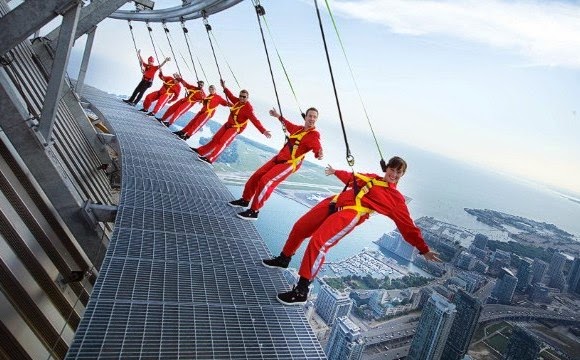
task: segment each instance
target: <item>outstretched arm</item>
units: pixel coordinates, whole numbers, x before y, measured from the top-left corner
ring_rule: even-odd
[[[159,69],[160,68],[165,65],[165,64],[171,60],[171,58],[170,57],[166,57],[164,61],[159,65]]]

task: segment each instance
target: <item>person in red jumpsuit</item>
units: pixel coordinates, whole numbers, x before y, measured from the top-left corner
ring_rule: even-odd
[[[162,87],[157,91],[151,93],[146,96],[143,104],[143,108],[139,111],[147,112],[152,103],[156,101],[156,104],[153,110],[146,115],[153,116],[168,102],[172,102],[176,100],[179,95],[181,88],[179,80],[180,79],[180,75],[176,73],[171,76],[164,76],[161,69],[159,73],[159,77],[163,82]]]
[[[202,100],[202,107],[198,113],[192,118],[184,128],[174,133],[184,140],[188,139],[200,129],[212,118],[215,113],[216,109],[219,105],[228,106],[228,102],[216,93],[215,85],[210,85],[208,89],[210,94]]]
[[[285,127],[289,134],[287,142],[278,154],[253,173],[246,183],[241,198],[227,203],[233,207],[247,207],[252,199],[251,206],[246,210],[237,214],[237,217],[248,220],[256,220],[258,217],[259,210],[270,196],[277,186],[289,176],[300,168],[305,155],[310,151],[314,153],[316,158],[320,160],[324,157],[320,141],[320,134],[315,128],[315,124],[318,117],[318,110],[315,108],[309,108],[305,114],[303,126],[295,124],[285,119],[274,109],[270,110],[270,115],[279,119]]]
[[[233,141],[236,136],[244,131],[249,121],[263,134],[268,138],[271,138],[271,133],[265,129],[259,120],[254,114],[252,106],[248,100],[249,94],[248,90],[241,90],[238,97],[234,96],[229,89],[226,88],[224,80],[220,80],[222,86],[228,100],[234,104],[230,108],[230,114],[225,124],[219,129],[208,143],[193,150],[199,154],[198,159],[208,164],[212,164],[229,144]]]
[[[404,197],[397,189],[397,183],[404,174],[407,168],[406,162],[401,157],[392,157],[387,164],[384,176],[380,176],[372,173],[354,175],[350,172],[334,169],[329,165],[325,170],[326,175],[335,174],[348,188],[338,195],[332,196],[320,202],[300,218],[293,227],[280,255],[272,259],[261,260],[264,266],[272,268],[287,268],[291,258],[306,238],[311,238],[305,252],[298,272],[300,277],[296,286],[291,290],[277,295],[277,300],[286,305],[302,304],[306,302],[310,284],[314,279],[324,263],[327,252],[356,227],[366,221],[371,213],[375,211],[392,219],[405,240],[416,248],[427,260],[440,262],[438,254],[431,251],[423,238],[420,230],[411,219]]]
[[[159,121],[163,122],[164,125],[168,126],[172,125],[174,121],[190,109],[195,103],[200,102],[206,97],[205,91],[203,90],[204,82],[200,80],[197,81],[197,86],[192,85],[188,83],[182,78],[180,76],[179,80],[181,84],[185,87],[186,91],[186,95],[181,99],[177,101],[171,106],[167,110],[161,118],[155,118]]]
[[[138,57],[141,64],[141,69],[143,74],[141,82],[137,86],[129,99],[123,99],[124,102],[132,106],[136,105],[141,99],[147,89],[152,85],[156,72],[171,59],[168,57],[158,66],[154,64],[154,60],[153,55],[149,57],[146,63],[142,57],[139,49],[138,51]]]

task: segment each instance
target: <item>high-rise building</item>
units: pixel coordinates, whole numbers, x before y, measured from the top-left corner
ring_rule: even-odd
[[[527,259],[521,259],[520,264],[518,268],[517,275],[516,274],[518,281],[516,289],[524,293],[526,291],[531,282],[532,274],[532,267],[531,269],[532,262],[531,260],[526,258]]]
[[[477,260],[475,256],[467,252],[463,251],[458,255],[457,260],[457,267],[462,268],[460,269],[470,270],[472,269],[475,262]]]
[[[376,243],[381,247],[409,261],[413,261],[415,256],[418,252],[416,248],[405,241],[399,231],[394,231],[388,234],[384,234]]]
[[[352,322],[348,317],[340,317],[334,323],[325,351],[328,359],[335,360],[358,360],[362,358],[362,356],[365,344],[361,336],[359,327]]]
[[[327,324],[328,326],[332,326],[335,320],[340,317],[348,316],[352,307],[353,301],[349,298],[348,294],[339,292],[323,282],[315,302],[315,307],[316,311]]]
[[[488,251],[483,249],[481,249],[473,245],[472,244],[469,248],[469,252],[473,255],[478,259],[485,262],[488,258]]]
[[[480,260],[476,260],[473,266],[472,270],[482,274],[485,274],[488,270],[489,266],[482,261]]]
[[[509,305],[511,304],[512,298],[516,288],[518,280],[508,268],[502,268],[498,279],[491,293],[491,297],[496,300],[490,302]]]
[[[474,239],[472,243],[472,245],[480,249],[485,250],[486,247],[488,242],[488,237],[482,234],[476,234]]]
[[[412,360],[436,360],[441,358],[456,312],[456,306],[450,303],[442,296],[437,293],[433,293],[423,308],[422,314],[410,347],[407,359]]]
[[[529,300],[533,302],[538,304],[539,303],[549,304],[551,302],[550,293],[550,288],[540,283],[535,283],[537,284],[532,285],[529,293]]]
[[[567,258],[565,255],[559,252],[555,252],[552,257],[548,268],[548,275],[551,276],[563,272],[564,268]]]
[[[548,264],[547,263],[543,261],[538,259],[534,259],[531,268],[532,275],[531,284],[541,283],[543,279],[547,269]]]
[[[509,267],[511,262],[511,254],[512,253],[497,249],[493,254],[491,260],[491,264],[489,269],[490,273],[494,275],[499,276],[501,272],[501,269],[505,267]]]
[[[456,308],[456,314],[451,327],[443,352],[441,359],[446,360],[461,360],[467,353],[471,340],[476,328],[481,313],[482,307],[481,301],[464,291],[460,290],[456,295],[453,302]]]
[[[508,342],[506,351],[504,355],[504,360],[536,360],[541,349],[542,343],[537,337],[520,327],[515,327]]]
[[[571,294],[572,293],[580,294],[580,258],[575,258],[573,262],[569,273],[568,280],[568,290]]]

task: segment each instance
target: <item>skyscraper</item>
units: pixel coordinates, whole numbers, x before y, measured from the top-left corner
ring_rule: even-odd
[[[359,327],[352,322],[348,317],[339,317],[336,321],[332,329],[330,337],[325,350],[328,359],[335,360],[357,360],[361,359],[365,344],[361,336]]]
[[[542,282],[543,279],[546,272],[547,267],[547,263],[543,261],[538,259],[534,259],[534,260],[531,267],[532,276],[531,283],[532,285],[538,283]]]
[[[526,291],[531,282],[532,274],[532,267],[531,269],[532,262],[531,260],[526,258],[527,259],[521,259],[520,264],[518,268],[517,275],[516,274],[518,281],[516,289],[524,293]]]
[[[571,294],[572,293],[580,294],[580,258],[575,258],[572,265],[569,273],[568,282],[568,290]]]
[[[508,268],[502,268],[498,279],[491,293],[491,299],[490,303],[495,303],[504,304],[508,305],[511,304],[512,298],[516,288],[518,280]]]
[[[472,243],[472,245],[478,248],[483,250],[486,248],[488,240],[488,237],[482,234],[476,234],[474,239]]]
[[[540,351],[542,343],[538,338],[520,327],[515,327],[507,345],[507,349],[504,355],[504,360],[536,360]]]
[[[315,307],[316,311],[327,324],[328,326],[332,326],[335,320],[340,317],[348,316],[352,307],[353,302],[346,293],[341,293],[335,290],[326,284],[323,283],[315,302]]]
[[[553,276],[552,275],[561,273],[563,271],[567,257],[563,254],[559,252],[555,252],[552,257],[548,268],[548,272],[549,276]]]
[[[482,308],[482,303],[476,298],[464,291],[460,290],[456,295],[453,301],[457,312],[453,321],[441,359],[446,360],[459,360],[463,358],[467,351],[478,322]]]
[[[408,353],[407,359],[412,360],[435,360],[440,359],[450,332],[456,312],[456,306],[450,303],[442,296],[434,292],[425,305]]]

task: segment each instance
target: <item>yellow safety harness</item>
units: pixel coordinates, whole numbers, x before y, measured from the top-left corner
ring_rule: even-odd
[[[286,163],[292,164],[292,172],[295,172],[298,165],[302,160],[305,157],[306,153],[296,157],[296,152],[298,148],[303,137],[313,129],[310,129],[305,131],[302,129],[296,133],[289,136],[288,135],[288,139],[295,139],[294,143],[291,148],[291,159],[287,160]]]
[[[174,92],[170,91],[172,86],[178,83],[173,79],[168,82],[164,81],[163,82],[163,83],[166,89],[165,93],[168,94],[174,94],[172,93]]]
[[[355,197],[355,205],[341,207],[340,210],[348,209],[352,209],[356,211],[360,217],[365,214],[370,214],[374,212],[374,210],[364,207],[361,203],[361,199],[370,191],[372,187],[376,186],[385,187],[389,187],[387,182],[356,173],[354,174],[355,180],[354,186],[356,186],[356,179],[359,179],[365,182],[365,185],[360,188]],[[335,204],[340,194],[336,194],[331,202],[331,206]]]
[[[187,98],[188,102],[197,102],[197,100],[193,99],[193,96],[199,92],[202,91],[197,89],[192,89],[186,88],[187,94]]]
[[[215,95],[211,94],[213,95],[209,95],[202,100],[203,104],[203,105],[207,107],[206,112],[205,110],[206,115],[210,115],[214,113],[215,110],[219,104],[212,108],[209,107],[209,105],[211,101]]]
[[[238,123],[237,119],[239,111],[244,107],[245,103],[243,103],[237,102],[235,105],[230,108],[231,114],[232,112],[233,116],[234,125],[231,126],[237,129],[235,130],[239,133],[240,132],[242,127],[243,127],[247,124],[248,120],[247,120],[242,123]]]

